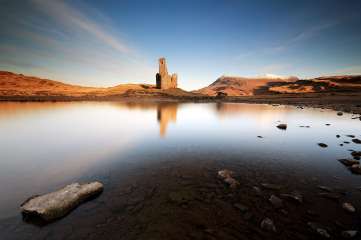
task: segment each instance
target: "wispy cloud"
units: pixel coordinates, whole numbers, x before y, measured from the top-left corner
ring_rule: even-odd
[[[64,25],[74,32],[84,31],[96,38],[103,43],[109,46],[122,53],[126,53],[127,54],[132,52],[129,46],[122,41],[118,38],[114,36],[110,33],[104,30],[108,28],[106,26],[102,26],[97,23],[89,18],[84,14],[75,8],[63,1],[59,0],[55,1],[47,0],[32,0],[38,9],[42,11],[50,17],[53,18],[60,23]]]
[[[297,44],[308,40],[311,39],[321,33],[321,32],[334,27],[340,23],[339,21],[330,21],[328,22],[313,26],[302,31],[295,35],[294,37],[284,40],[281,44],[277,45],[249,51],[238,55],[235,59],[240,60],[248,58],[254,56],[260,56],[279,53],[285,51],[291,47]]]
[[[0,57],[0,68],[26,73],[37,74],[43,77],[52,77],[74,83],[102,86],[109,86],[125,82],[140,82],[153,81],[154,70],[132,45],[126,41],[120,29],[115,27],[111,20],[97,10],[83,3],[79,6],[63,0],[28,0],[26,7],[18,4],[10,5],[13,9],[0,9],[1,13],[4,17],[0,25],[3,34],[6,34],[6,38],[0,39],[0,48],[2,53]],[[17,11],[23,18],[18,18],[11,10]]]

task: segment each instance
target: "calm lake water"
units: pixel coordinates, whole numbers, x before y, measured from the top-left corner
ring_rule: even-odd
[[[351,158],[349,150],[361,150],[361,145],[354,144],[346,134],[353,134],[361,139],[361,122],[352,118],[351,114],[337,115],[335,111],[316,109],[302,109],[290,106],[276,106],[255,104],[217,103],[197,104],[156,103],[81,102],[77,103],[0,103],[0,220],[19,216],[19,205],[30,196],[51,191],[75,181],[102,180],[105,184],[105,189],[111,185],[110,173],[117,170],[126,178],[128,168],[142,169],[154,165],[180,164],[185,161],[197,164],[203,161],[221,162],[225,166],[235,164],[249,170],[260,169],[269,174],[270,179],[289,174],[304,179],[318,178],[320,184],[338,181],[338,186],[351,189],[361,186],[361,177],[350,173],[337,159],[344,158]],[[284,131],[275,127],[280,123],[288,123],[288,128]],[[320,148],[317,143],[327,143],[328,148]],[[343,141],[351,142],[340,146]],[[307,124],[310,128],[299,127]],[[341,137],[335,138],[338,133]]]

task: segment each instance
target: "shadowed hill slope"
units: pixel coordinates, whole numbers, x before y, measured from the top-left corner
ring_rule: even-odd
[[[222,76],[209,86],[198,90],[194,92],[210,96],[222,95],[233,96],[273,95],[274,94],[296,94],[342,92],[357,92],[361,91],[361,76],[335,76],[323,77],[307,80],[300,80],[295,77],[283,78],[254,78],[232,77]]]

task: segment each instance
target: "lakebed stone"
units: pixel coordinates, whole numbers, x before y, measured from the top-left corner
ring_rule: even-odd
[[[314,231],[319,235],[325,238],[329,238],[331,237],[327,230],[323,228],[320,224],[313,222],[308,222],[307,225]]]
[[[80,204],[90,198],[95,196],[99,194],[103,191],[103,184],[99,182],[92,182],[90,183],[82,184],[76,183],[70,184],[59,190],[43,195],[31,197],[22,204],[21,205],[21,210],[22,214],[26,217],[39,217],[43,220],[47,221],[51,221],[55,219],[63,217]]]
[[[356,164],[359,164],[359,161],[350,159],[339,159],[338,161],[342,163],[344,165],[348,167]]]
[[[232,171],[226,169],[218,171],[218,176],[226,183],[232,188],[235,188],[239,186],[239,182],[235,179],[232,177],[233,173]]]
[[[266,218],[262,220],[261,224],[261,228],[268,231],[275,232],[277,231],[275,226],[273,222],[270,218]]]
[[[355,164],[350,167],[351,172],[355,174],[359,174],[360,176],[361,172],[361,168],[360,164]]]
[[[348,231],[343,231],[341,234],[342,237],[345,238],[351,238],[355,237],[358,233],[358,231],[354,230],[346,230]]]
[[[342,208],[351,213],[357,212],[356,211],[355,207],[350,203],[346,202],[342,204]]]

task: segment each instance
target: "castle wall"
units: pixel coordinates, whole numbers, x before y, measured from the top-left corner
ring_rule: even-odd
[[[159,61],[159,71],[156,75],[156,87],[159,89],[164,89],[177,88],[177,74],[175,74],[169,75],[167,69],[165,58],[160,58]]]

